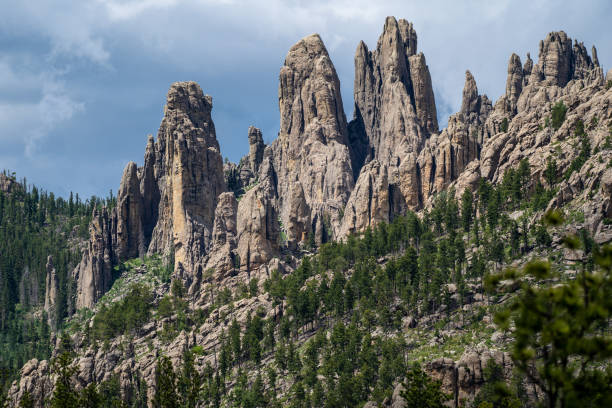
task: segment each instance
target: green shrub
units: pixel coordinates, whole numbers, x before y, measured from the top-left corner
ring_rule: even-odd
[[[568,179],[574,171],[579,171],[591,155],[591,147],[589,139],[584,130],[584,125],[582,121],[578,120],[576,124],[575,133],[580,139],[581,144],[581,148],[579,154],[571,163],[567,171],[566,170],[565,178]]]
[[[553,106],[552,111],[552,127],[556,130],[558,130],[564,122],[567,111],[567,108],[561,100]]]
[[[159,316],[163,318],[172,316],[174,310],[173,306],[172,301],[169,295],[167,295],[163,297],[159,303],[158,308],[158,312]]]
[[[191,352],[196,355],[199,356],[201,356],[205,354],[203,346],[199,345],[196,345],[192,347]]]
[[[95,338],[106,340],[139,328],[141,326],[148,321],[150,314],[152,295],[150,289],[146,286],[142,284],[135,284],[130,287],[129,293],[123,299],[108,306],[103,305],[94,318],[93,325],[93,334]]]
[[[508,128],[508,119],[506,118],[504,118],[501,123],[500,126],[501,133],[502,132],[507,132]]]
[[[606,84],[606,90],[610,90],[608,89],[612,88],[612,80],[608,80]]]

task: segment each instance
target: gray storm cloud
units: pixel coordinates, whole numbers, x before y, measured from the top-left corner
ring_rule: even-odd
[[[609,26],[612,9],[609,1],[592,1],[587,4],[567,1],[334,1],[202,1],[152,0],[135,1],[99,0],[90,2],[58,1],[51,3],[29,1],[17,2],[0,15],[0,102],[0,164],[50,190],[65,194],[73,189],[84,196],[104,194],[117,187],[123,165],[130,160],[141,160],[147,133],[155,133],[161,117],[165,92],[173,80],[196,80],[214,99],[213,115],[223,155],[236,162],[247,150],[246,131],[251,123],[263,129],[265,141],[272,141],[278,130],[278,71],[290,46],[302,37],[316,31],[323,37],[338,72],[347,116],[352,117],[353,57],[359,39],[374,47],[387,15],[412,20],[432,75],[440,125],[444,125],[449,114],[458,111],[466,68],[474,74],[479,90],[495,100],[504,92],[507,61],[513,51],[524,58],[527,51],[537,57],[538,42],[550,31],[564,30],[573,38],[598,47],[599,59],[605,70],[610,68],[612,44]]]

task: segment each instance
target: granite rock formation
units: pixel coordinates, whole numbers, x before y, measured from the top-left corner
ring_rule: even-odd
[[[341,236],[346,236],[349,234],[362,231],[369,227],[373,227],[377,222],[388,222],[390,218],[389,187],[388,171],[386,166],[380,164],[378,160],[374,159],[364,166],[356,183],[352,194],[345,208],[340,232]]]
[[[266,149],[261,166],[259,183],[245,194],[238,203],[237,218],[237,254],[239,262],[239,269],[249,275],[253,269],[269,261],[279,253],[281,233],[279,219],[279,215],[276,204],[277,191],[276,186],[277,177],[273,167],[270,149]]]
[[[59,290],[59,281],[56,270],[53,265],[53,260],[52,256],[48,256],[46,267],[46,284],[45,295],[44,310],[47,315],[47,320],[49,325],[52,330],[56,330],[57,322],[57,298]]]
[[[336,235],[340,222],[340,212],[346,203],[353,188],[354,182],[348,132],[337,74],[321,38],[317,35],[311,35],[301,40],[291,48],[280,71],[279,102],[281,121],[278,139],[272,144],[274,167],[277,177],[278,208],[283,225],[290,231],[300,230],[304,227],[293,225],[296,220],[292,219],[291,209],[307,205],[310,210],[312,226],[307,228],[319,244]],[[292,234],[292,239],[302,240],[304,234]]]
[[[89,240],[83,252],[82,258],[79,264],[73,272],[73,278],[76,283],[76,303],[75,305],[77,309],[85,307],[91,308],[95,303],[104,293],[110,289],[112,282],[112,269],[114,265],[114,255],[112,241],[112,226],[113,222],[107,208],[98,209],[94,208],[92,216],[92,220],[89,226]]]
[[[160,196],[157,223],[153,230],[148,253],[166,253],[173,248],[175,261],[175,269],[184,270],[186,279],[205,254],[210,243],[218,195],[226,190],[223,174],[222,159],[211,116],[212,98],[203,94],[201,88],[194,82],[174,83],[169,91],[164,115],[155,144],[155,160],[154,169]]]
[[[144,232],[143,225],[143,218],[144,206],[140,188],[140,181],[138,177],[138,171],[136,163],[130,161],[124,171],[117,197],[116,218],[116,233],[112,235],[114,240],[113,245],[115,249],[117,259],[128,259],[142,256],[146,253]]]
[[[398,21],[393,17],[387,17],[382,34],[379,38],[376,51],[370,51],[363,41],[358,45],[355,56],[355,77],[354,86],[355,116],[354,121],[361,122],[369,142],[371,158],[376,158],[384,165],[395,164],[403,159],[406,154],[412,152],[418,153],[427,137],[438,130],[437,116],[430,74],[423,53],[417,54],[417,36],[412,24],[402,19]]]
[[[422,205],[421,172],[417,157],[426,144],[428,139],[438,131],[437,115],[430,73],[423,54],[417,52],[417,36],[412,24],[403,19],[397,20],[393,17],[387,17],[382,33],[378,40],[376,50],[370,51],[363,41],[359,43],[355,54],[354,107],[354,118],[349,125],[351,142],[356,144],[352,151],[359,153],[355,161],[361,165],[375,159],[379,164],[375,166],[378,174],[385,173],[389,187],[387,201],[390,212],[382,219],[391,220],[394,214],[402,214],[408,209],[416,209]],[[351,216],[343,222],[343,232],[359,230],[359,225],[373,225],[380,220],[380,214],[376,215],[377,219],[365,220],[362,215],[369,214],[368,200],[364,200],[362,189],[354,189],[353,194],[361,194],[362,198],[351,198],[350,214],[360,214],[357,218]],[[369,183],[369,176],[364,176],[361,183]],[[372,168],[363,167],[362,171],[372,172]]]
[[[247,155],[242,158],[238,164],[227,161],[224,165],[224,173],[225,179],[228,189],[238,195],[242,195],[250,187],[258,181],[258,174],[263,158],[265,147],[261,130],[253,126],[249,126],[248,133],[249,151]]]
[[[201,88],[194,82],[180,82],[172,85],[168,93],[164,115],[156,141],[149,136],[145,152],[144,166],[140,170],[134,162],[130,162],[125,168],[118,193],[116,208],[95,210],[90,228],[90,239],[81,261],[73,273],[77,286],[76,307],[91,307],[109,289],[112,282],[112,267],[121,261],[147,254],[159,253],[167,256],[174,254],[176,272],[189,285],[198,266],[201,268],[211,247],[217,197],[226,190],[220,153],[211,116],[212,98],[203,94]]]

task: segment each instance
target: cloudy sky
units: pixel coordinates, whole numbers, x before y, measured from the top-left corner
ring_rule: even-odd
[[[124,165],[131,160],[142,163],[147,134],[156,134],[162,116],[165,94],[173,81],[196,80],[213,99],[213,115],[223,156],[235,162],[248,150],[247,131],[249,124],[262,128],[266,143],[274,140],[278,131],[278,73],[289,47],[304,36],[317,31],[325,42],[340,78],[347,117],[352,118],[353,55],[359,39],[374,48],[387,14],[412,21],[418,34],[418,47],[425,54],[432,76],[440,124],[459,108],[465,70],[470,68],[481,92],[496,100],[504,91],[508,57],[515,51],[523,61],[528,51],[536,60],[539,41],[550,31],[565,30],[571,38],[584,42],[588,49],[595,43],[604,71],[612,67],[612,1],[513,0],[479,1],[351,0],[329,1],[309,0],[252,0],[20,0],[3,9],[0,15],[0,169],[9,169],[46,189],[64,195],[74,190],[84,197],[107,194],[110,189],[116,192]]]

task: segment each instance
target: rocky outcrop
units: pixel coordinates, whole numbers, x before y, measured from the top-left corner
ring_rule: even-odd
[[[453,396],[453,407],[464,406],[473,400],[477,392],[485,382],[484,370],[487,365],[493,362],[499,366],[505,378],[511,380],[513,366],[512,361],[508,353],[495,350],[491,350],[482,347],[470,350],[467,350],[458,361],[454,361],[448,358],[440,358],[430,362],[424,368],[434,380],[441,381],[443,391]]]
[[[56,330],[57,326],[57,297],[59,290],[59,281],[56,270],[53,265],[53,258],[49,254],[46,265],[46,278],[44,310],[47,315],[47,321],[52,330]]]
[[[521,93],[524,80],[524,70],[521,64],[520,57],[513,53],[508,63],[508,74],[506,84],[506,101],[507,103],[506,110],[512,113],[516,113],[516,104]]]
[[[282,222],[288,230],[300,230],[300,226],[294,226],[290,208],[294,208],[302,193],[306,205],[310,208],[314,237],[319,243],[331,238],[339,227],[340,211],[347,201],[354,184],[351,156],[348,139],[348,133],[337,74],[321,38],[316,34],[303,38],[291,48],[280,71],[279,102],[281,121],[279,136],[272,145],[275,170],[278,178],[278,206]]]
[[[140,189],[143,205],[142,221],[146,247],[148,248],[153,231],[158,219],[158,208],[160,200],[160,193],[157,181],[156,162],[156,152],[155,141],[152,135],[148,135],[144,159],[144,165],[140,173]]]
[[[449,117],[448,126],[438,135],[432,136],[426,143],[418,158],[421,180],[421,193],[424,200],[436,193],[445,189],[468,165],[472,161],[479,158],[481,146],[485,137],[484,123],[493,109],[486,95],[480,95],[474,78],[470,71],[466,71],[466,76],[460,112]]]
[[[155,173],[160,196],[158,215],[158,221],[153,230],[148,253],[167,253],[174,248],[175,267],[185,271],[183,277],[187,279],[205,254],[210,243],[218,194],[225,191],[222,160],[213,122],[211,116],[212,98],[204,94],[199,86],[194,82],[180,82],[172,85],[169,91],[164,115],[155,144]]]
[[[23,189],[22,185],[15,180],[14,176],[9,176],[3,173],[0,173],[0,191],[7,193],[11,193],[15,191]]]
[[[476,189],[483,177],[498,184],[507,170],[518,166],[521,160],[529,160],[532,174],[525,189],[545,182],[542,175],[549,159],[557,161],[559,177],[565,174],[578,153],[574,129],[579,119],[584,121],[593,152],[581,168],[559,182],[548,208],[577,204],[584,215],[581,227],[593,232],[599,244],[612,241],[612,226],[604,219],[612,217],[612,172],[607,168],[612,151],[606,144],[612,112],[612,91],[604,88],[595,50],[591,59],[581,43],[574,43],[563,33],[552,33],[542,44],[537,65],[527,56],[524,65],[514,53],[508,63],[506,93],[494,104],[478,91],[475,78],[467,70],[461,109],[450,117],[446,129],[438,133],[431,79],[423,55],[417,53],[417,36],[411,24],[390,17],[373,53],[361,42],[355,57],[355,118],[348,126],[344,116],[337,75],[319,36],[308,36],[292,47],[280,72],[279,103],[282,125],[277,141],[266,147],[259,129],[249,128],[249,152],[238,165],[222,165],[211,114],[211,101],[195,83],[176,83],[171,88],[158,138],[148,137],[143,168],[129,162],[125,169],[115,207],[95,209],[90,227],[90,237],[80,263],[75,270],[77,307],[92,307],[112,283],[112,267],[124,259],[154,253],[176,253],[175,277],[182,277],[189,286],[188,307],[202,310],[207,317],[169,342],[160,339],[174,317],[154,319],[139,329],[137,335],[111,339],[107,351],[77,342],[78,386],[108,379],[112,372],[119,375],[122,392],[128,392],[133,373],[141,373],[152,395],[156,349],[164,349],[177,365],[182,350],[199,344],[205,351],[196,357],[199,370],[216,360],[228,322],[236,316],[242,325],[256,309],[270,322],[285,305],[276,305],[268,292],[245,299],[235,296],[232,303],[221,307],[214,299],[221,287],[234,291],[252,277],[262,285],[271,270],[294,269],[301,244],[312,239],[320,243],[331,237],[342,237],[392,219],[408,210],[430,205],[435,194],[453,187],[459,195],[465,188]],[[469,349],[459,360],[441,358],[423,365],[453,396],[454,407],[469,402],[483,383],[483,368],[490,359],[497,361],[509,376],[511,370],[506,353],[478,347]],[[24,376],[11,387],[10,398],[14,403],[28,390],[39,402],[51,393],[48,364],[32,360],[23,368]],[[49,258],[45,309],[51,318],[57,286],[57,276]],[[558,130],[546,125],[553,104],[561,100],[568,109],[564,122]],[[382,406],[403,407],[400,386]],[[233,171],[240,189],[225,185],[223,172]],[[303,342],[316,331],[301,329],[297,341]],[[167,286],[162,285],[155,291],[156,301],[166,294]],[[414,318],[408,326],[420,324]]]
[[[248,156],[249,169],[251,170],[252,174],[257,175],[259,171],[259,168],[263,160],[263,156],[265,147],[261,130],[253,126],[250,126],[248,132],[249,151]]]
[[[355,116],[354,121],[362,123],[374,158],[378,159],[383,165],[396,164],[410,152],[418,152],[428,136],[438,130],[435,102],[429,71],[423,53],[417,54],[417,36],[411,24],[401,18],[398,22],[394,17],[387,17],[383,31],[378,41],[376,51],[370,52],[364,42],[359,43],[355,56],[355,77],[354,86]]]
[[[364,162],[376,159],[377,164],[363,167],[350,200],[350,206],[345,207],[342,233],[354,232],[383,220],[389,221],[395,214],[402,214],[408,209],[416,209],[422,205],[421,177],[423,170],[417,160],[418,153],[426,146],[428,139],[438,131],[436,108],[430,74],[423,53],[417,53],[417,36],[412,24],[402,19],[398,20],[388,16],[375,50],[371,52],[363,41],[358,45],[355,56],[354,106],[354,118],[349,126],[351,139]],[[373,197],[368,196],[369,187],[383,188],[378,183],[387,184],[387,192],[379,197],[386,204],[372,212],[371,201]]]
[[[224,276],[236,266],[237,230],[237,219],[238,203],[233,192],[226,192],[219,195],[215,215],[212,237],[212,246],[211,252],[207,260],[205,270],[213,269],[216,275],[220,278]],[[195,280],[199,283],[202,277],[202,271],[199,267],[195,272]],[[199,289],[199,284],[195,284],[194,290]]]
[[[131,161],[125,168],[118,193],[116,208],[95,210],[90,229],[90,238],[79,265],[72,273],[77,284],[76,307],[90,307],[110,288],[113,266],[124,260],[149,254],[158,253],[169,255],[173,251],[177,273],[189,285],[195,273],[202,268],[210,251],[218,196],[226,190],[223,174],[222,161],[211,116],[212,98],[203,94],[201,88],[194,82],[180,82],[172,85],[168,93],[164,115],[156,141],[149,135],[145,152],[144,166],[140,169]]]
[[[289,194],[290,200],[288,204],[289,208],[288,209],[289,218],[286,229],[287,241],[289,248],[295,250],[300,242],[303,242],[310,238],[310,234],[313,234],[311,223],[311,211],[305,197],[301,183],[296,183],[292,185],[291,184]]]
[[[470,406],[479,390],[486,383],[485,368],[490,364],[496,364],[499,368],[499,372],[509,383],[513,378],[513,363],[509,354],[498,350],[492,350],[480,345],[476,347],[467,349],[457,361],[450,358],[440,358],[427,362],[423,367],[424,371],[434,380],[440,381],[442,391],[451,398],[444,405],[451,407],[457,407]],[[391,398],[385,399],[382,406],[392,408],[405,408],[409,406],[403,396],[404,386],[401,382],[395,386]],[[533,402],[538,400],[538,396],[534,392],[533,387],[524,387],[526,394],[523,396]],[[377,407],[381,405],[369,401],[364,407]]]
[[[138,177],[138,171],[136,163],[130,162],[125,168],[117,196],[116,219],[116,231],[113,235],[115,254],[116,258],[122,260],[143,256],[146,251],[146,244],[143,225],[144,206],[140,188],[140,181]]]
[[[532,61],[529,51],[527,54],[526,60],[523,66],[523,87],[527,86],[529,83],[529,78],[532,72],[533,68],[533,59]]]
[[[114,263],[114,255],[111,232],[112,222],[108,211],[105,207],[100,210],[94,208],[92,216],[92,220],[89,226],[89,240],[83,252],[82,258],[79,264],[73,272],[73,278],[76,283],[76,308],[79,309],[84,307],[91,308],[95,303],[105,292],[109,290],[112,283],[112,270]]]
[[[51,373],[49,361],[45,360],[32,359],[22,367],[20,379],[14,383],[12,388],[14,391],[7,402],[12,406],[18,407],[24,395],[28,393],[35,407],[45,407],[44,402],[50,395],[54,387],[54,382]]]
[[[478,177],[484,177],[498,183],[509,168],[516,168],[522,159],[528,159],[533,176],[530,183],[533,188],[538,183],[546,184],[543,176],[548,160],[554,160],[559,168],[559,175],[564,173],[579,152],[570,140],[574,137],[574,128],[578,119],[592,124],[587,133],[592,146],[603,146],[607,132],[599,123],[607,123],[611,116],[609,91],[603,86],[602,71],[588,56],[581,43],[575,43],[569,53],[565,51],[570,40],[560,33],[551,33],[543,43],[540,59],[529,76],[529,66],[532,62],[529,57],[523,68],[523,86],[517,100],[512,89],[518,89],[518,76],[509,76],[508,84],[514,83],[517,87],[509,86],[506,94],[502,97],[484,123],[484,135],[479,159],[470,163],[469,170],[459,174],[454,182],[459,191],[466,186],[475,186]],[[607,159],[605,150],[603,156],[584,165],[583,170],[575,174],[568,180],[560,182],[558,195],[549,204],[549,208],[563,205],[578,197],[586,186],[596,182],[598,170]],[[558,130],[548,126],[552,106],[561,101],[568,109],[565,120]],[[596,217],[591,217],[589,229],[603,242],[609,234]],[[566,66],[558,62],[560,58],[570,58],[569,80],[559,81],[565,77],[564,69],[552,69],[551,61],[557,61],[555,66]],[[601,208],[592,208],[593,213],[606,213],[606,198],[598,199]],[[516,99],[516,112],[508,112],[503,104]],[[537,74],[547,65],[548,77]],[[511,59],[511,65],[517,69],[518,64]],[[506,120],[505,132],[500,124]]]
[[[113,278],[112,274],[113,266],[124,260],[145,255],[148,241],[146,233],[146,222],[150,220],[141,191],[142,182],[136,163],[131,162],[125,167],[117,197],[117,204],[111,211],[105,207],[100,210],[94,209],[91,222],[89,228],[90,236],[80,262],[73,272],[73,277],[76,283],[76,308],[86,307],[91,308],[100,297],[110,288]]]
[[[275,204],[277,195],[276,186],[277,179],[271,159],[271,149],[266,149],[260,172],[261,181],[243,196],[238,204],[237,217],[237,252],[240,271],[246,271],[248,275],[255,268],[269,261],[279,253],[281,232],[279,214]]]
[[[349,234],[365,230],[366,228],[375,226],[378,222],[388,222],[390,217],[389,190],[387,167],[379,163],[378,160],[372,160],[362,169],[361,173],[349,200],[344,210],[340,232],[341,236],[346,236]]]
[[[545,39],[540,42],[539,51],[539,61],[533,68],[529,82],[531,83],[543,81],[548,85],[555,85],[561,87],[565,87],[571,79],[594,79],[594,76],[601,80],[603,73],[592,73],[593,69],[599,68],[599,63],[596,57],[596,50],[594,51],[594,60],[589,56],[583,43],[575,42],[572,47],[572,41],[564,31],[549,33]],[[596,65],[593,60],[597,61]]]
[[[239,163],[235,164],[228,161],[224,162],[224,171],[225,181],[229,190],[234,192],[237,196],[241,196],[249,187],[258,180],[258,174],[263,158],[265,147],[262,134],[260,129],[250,126],[248,131],[249,153],[241,159]]]
[[[227,244],[231,244],[235,239],[237,231],[236,218],[237,201],[234,194],[229,192],[226,192],[219,195],[217,207],[215,210],[215,217],[213,231],[213,247],[218,247]]]

